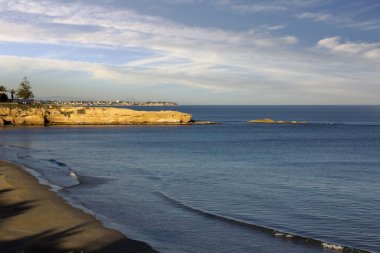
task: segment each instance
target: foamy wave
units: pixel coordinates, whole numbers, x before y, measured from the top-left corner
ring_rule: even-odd
[[[69,174],[71,176],[75,178],[79,178],[78,177],[74,171],[72,169]]]
[[[343,251],[344,249],[344,247],[339,245],[328,243],[325,242],[321,244],[322,246],[322,247],[335,250]]]
[[[347,126],[356,126],[375,127],[379,127],[380,125],[380,124],[376,123],[360,123],[354,122],[356,123],[346,122],[309,122],[308,125],[335,125],[340,126],[338,125]]]
[[[39,159],[35,157],[38,151],[20,146],[12,145],[1,145],[1,158],[22,166],[35,176],[42,183],[51,186],[54,190],[58,190],[64,188],[75,186],[80,184],[78,176],[71,167],[63,162],[59,161],[55,159]],[[75,176],[71,176],[71,171],[74,172]]]
[[[51,168],[50,172],[55,174],[60,178],[55,178],[56,183],[58,181],[60,186],[64,187],[62,188],[72,187],[80,184],[79,178],[76,172],[69,166],[67,164],[54,159],[50,159],[46,160],[43,160],[49,163],[49,167]]]

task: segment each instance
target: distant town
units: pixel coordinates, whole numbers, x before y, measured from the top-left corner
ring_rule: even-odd
[[[69,106],[178,106],[178,104],[174,102],[161,102],[163,101],[155,102],[151,101],[143,102],[121,101],[70,101],[48,100],[36,100],[35,103],[40,104],[54,105]]]
[[[27,77],[24,77],[20,83],[18,89],[12,88],[8,88],[0,84],[0,103],[4,105],[5,104],[38,104],[49,105],[72,106],[177,106],[178,104],[174,102],[168,102],[164,101],[154,102],[150,101],[144,102],[120,101],[121,100],[111,101],[73,100],[70,101],[64,100],[35,99],[31,84]],[[8,95],[9,92],[10,98]]]

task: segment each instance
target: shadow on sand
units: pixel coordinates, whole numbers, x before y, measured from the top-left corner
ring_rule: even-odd
[[[98,250],[94,250],[90,251],[86,249],[87,247],[80,249],[65,249],[60,246],[62,241],[69,237],[84,231],[86,231],[86,222],[84,224],[60,231],[54,230],[49,230],[29,236],[26,236],[11,240],[4,240],[0,237],[0,252],[5,253],[81,253],[89,252],[94,253],[153,253],[158,251],[153,250],[150,246],[144,243],[126,238],[112,242]],[[0,189],[0,229],[5,221],[16,216],[22,215],[33,208],[33,202],[28,202],[24,201],[11,204],[7,204],[3,203],[2,198],[3,196],[12,191],[12,189]]]

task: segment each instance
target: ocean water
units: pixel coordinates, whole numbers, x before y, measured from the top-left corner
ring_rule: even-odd
[[[27,168],[71,203],[95,215],[108,226],[115,228],[132,238],[145,241],[161,252],[321,252],[334,252],[321,246],[322,242],[374,252],[380,251],[380,106],[180,106],[167,108],[138,107],[133,109],[148,110],[172,109],[193,114],[194,119],[220,122],[216,125],[169,126],[136,126],[10,127],[0,128],[0,159],[10,160]],[[250,124],[246,121],[257,118],[269,118],[284,120],[307,121],[311,124],[289,125]]]

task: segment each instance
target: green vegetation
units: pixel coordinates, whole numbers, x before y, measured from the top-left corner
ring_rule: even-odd
[[[18,103],[16,102],[1,102],[0,105],[0,107],[6,107],[13,108],[18,106]]]
[[[78,109],[77,112],[79,114],[86,114],[86,109],[82,108],[84,109]]]
[[[26,99],[30,99],[34,97],[32,90],[32,88],[28,79],[26,78],[28,77],[24,77],[19,85],[19,87],[16,94],[18,98]]]
[[[7,92],[7,88],[5,86],[1,85],[0,86],[0,93],[6,93]]]
[[[0,85],[0,102],[4,103],[8,103],[15,100],[16,97],[22,99],[33,99],[34,95],[32,91],[32,86],[31,88],[30,81],[26,78],[28,77],[24,77],[20,83],[18,89],[9,89],[3,85]],[[11,99],[10,100],[7,94],[8,93],[10,93],[11,97]]]
[[[5,103],[0,103],[0,107],[13,108],[18,108],[22,110],[27,110],[35,108],[47,108],[46,106],[37,104],[20,104],[16,102],[3,102]]]
[[[59,112],[65,116],[65,117],[70,118],[71,114],[75,113],[73,112],[75,111],[61,111]]]

